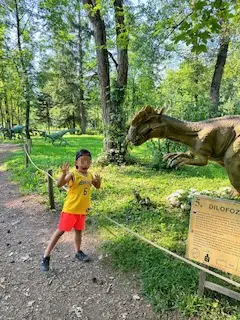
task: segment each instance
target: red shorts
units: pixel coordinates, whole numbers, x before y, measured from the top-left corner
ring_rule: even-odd
[[[76,214],[71,214],[63,212],[61,212],[60,221],[59,219],[58,229],[62,231],[71,231],[72,227],[73,228],[77,230],[84,230],[85,228],[85,223],[86,215]]]

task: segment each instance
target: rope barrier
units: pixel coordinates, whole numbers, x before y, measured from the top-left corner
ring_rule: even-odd
[[[216,277],[226,282],[239,288],[240,288],[240,283],[237,282],[225,277],[195,263],[175,253],[174,253],[167,249],[158,245],[126,227],[125,226],[106,216],[102,214],[100,216],[111,222],[139,239],[168,254],[190,265]],[[24,149],[30,161],[36,169],[44,173],[54,180],[55,182],[58,180],[56,180],[50,175],[45,171],[36,166],[32,160],[24,145]],[[111,231],[106,228],[107,230],[115,236]],[[67,188],[63,187],[62,188],[67,191]]]
[[[56,184],[57,180],[52,177],[48,172],[43,170],[37,166],[35,164],[32,160],[24,144],[24,150],[26,154],[28,157],[28,158],[34,167],[39,171],[45,174],[51,178]],[[63,186],[62,189],[64,189],[65,191],[69,190],[67,188]]]
[[[123,228],[125,230],[129,233],[133,235],[143,241],[163,251],[168,254],[193,266],[199,269],[217,277],[239,288],[240,288],[240,283],[234,281],[230,279],[220,275],[208,269],[198,265],[195,263],[185,258],[174,253],[167,249],[156,244],[142,236],[131,230],[123,225],[104,215],[102,215],[104,218],[110,221],[119,227]]]

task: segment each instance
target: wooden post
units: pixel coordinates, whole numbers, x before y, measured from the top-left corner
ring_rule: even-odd
[[[234,291],[219,285],[208,281],[206,281],[205,284],[205,288],[207,288],[213,291],[215,291],[225,295],[234,299],[240,301],[240,293]]]
[[[29,161],[27,153],[25,151],[25,168],[29,167],[28,166],[28,159]],[[25,144],[25,149],[28,153],[28,146],[29,145]]]
[[[202,296],[204,293],[205,284],[206,276],[206,272],[202,270],[200,270],[199,281],[198,291],[198,295]]]
[[[28,153],[31,154],[32,146],[32,140],[31,139],[27,139]]]
[[[49,199],[50,209],[55,209],[54,195],[53,188],[53,181],[51,177],[52,177],[52,170],[50,169],[47,171],[49,175],[48,176],[48,189]]]

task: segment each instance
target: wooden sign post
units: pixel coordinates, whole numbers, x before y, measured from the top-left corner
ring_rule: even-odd
[[[212,198],[204,196],[199,196],[193,200],[191,208],[190,220],[188,238],[187,250],[186,254],[187,258],[191,259],[234,275],[240,276],[240,202],[235,201]],[[206,281],[206,273],[202,271],[200,273],[198,294],[202,295],[204,292],[204,287],[221,293],[240,301],[240,293],[228,289],[211,282]]]
[[[53,188],[52,172],[52,171],[50,168],[48,171],[48,189],[49,199],[50,209],[55,209],[54,193]]]

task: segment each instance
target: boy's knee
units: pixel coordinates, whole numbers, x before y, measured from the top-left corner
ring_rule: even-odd
[[[61,237],[64,233],[66,231],[64,231],[57,229],[57,231],[56,232],[59,237]]]

